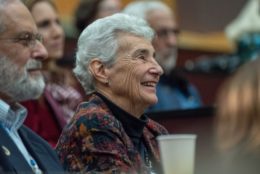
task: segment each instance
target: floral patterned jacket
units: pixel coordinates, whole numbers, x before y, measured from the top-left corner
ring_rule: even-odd
[[[56,149],[59,157],[66,170],[71,172],[88,173],[140,173],[145,174],[149,171],[141,157],[141,156],[126,133],[120,121],[115,118],[107,106],[101,98],[95,95],[89,101],[80,104],[71,122],[65,127],[59,140]],[[158,163],[160,162],[158,147],[156,140],[156,136],[167,133],[166,129],[157,123],[150,119],[149,118],[147,124],[144,128],[143,132],[144,140],[148,150],[152,155],[155,161]]]

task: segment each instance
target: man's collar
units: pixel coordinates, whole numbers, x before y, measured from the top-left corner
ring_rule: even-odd
[[[22,106],[18,103],[15,103],[12,107],[4,101],[0,99],[0,124],[5,127],[9,129],[10,130],[18,130],[21,126],[23,123],[25,119],[27,114],[27,110]]]

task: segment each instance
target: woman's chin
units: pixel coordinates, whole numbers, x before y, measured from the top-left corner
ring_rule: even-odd
[[[157,95],[156,97],[150,97],[149,100],[147,98],[148,107],[155,105],[158,101]]]

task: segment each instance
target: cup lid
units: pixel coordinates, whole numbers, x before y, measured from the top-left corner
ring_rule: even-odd
[[[195,134],[169,134],[167,135],[161,135],[157,137],[157,140],[164,140],[179,139],[196,139],[197,135]]]

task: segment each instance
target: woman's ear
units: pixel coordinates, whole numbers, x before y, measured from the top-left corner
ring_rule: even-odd
[[[93,76],[95,80],[101,83],[106,84],[108,83],[108,79],[105,68],[106,68],[102,62],[97,58],[93,58],[95,59],[92,59],[89,65],[89,70]]]

